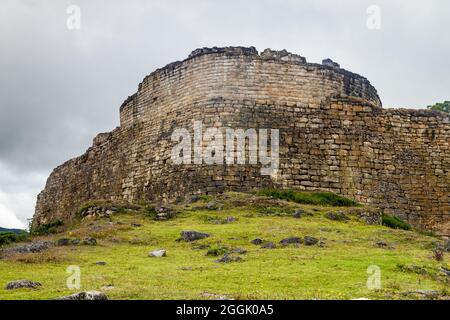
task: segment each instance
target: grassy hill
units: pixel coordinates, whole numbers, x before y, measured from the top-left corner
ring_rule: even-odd
[[[9,232],[18,234],[21,233],[25,232],[25,230],[17,229],[12,229],[4,228],[0,227],[0,233],[5,233]]]
[[[328,195],[286,196],[267,191],[259,194],[229,193],[216,197],[201,197],[198,201],[188,204],[180,204],[165,210],[167,216],[176,216],[162,221],[155,220],[159,211],[147,204],[128,206],[104,203],[88,203],[79,213],[94,213],[68,226],[59,227],[63,232],[37,237],[32,241],[45,240],[55,242],[62,238],[75,239],[96,238],[97,245],[78,245],[56,246],[38,253],[4,253],[0,263],[0,299],[52,299],[79,291],[97,290],[106,293],[110,299],[349,299],[364,297],[372,299],[406,299],[429,298],[425,291],[433,290],[440,299],[448,298],[449,278],[439,268],[449,268],[448,253],[440,261],[433,251],[441,239],[414,231],[394,229],[379,225],[368,225],[358,217],[358,212],[370,209],[348,201],[335,201]],[[40,289],[5,290],[4,286],[11,280],[27,279],[43,283]],[[81,289],[73,290],[67,289],[67,268],[74,265],[81,268]],[[191,242],[179,241],[182,230],[193,230],[210,234],[207,238]],[[373,270],[380,270],[381,288],[369,289],[367,283]],[[103,207],[116,212],[108,217],[94,217],[96,208]],[[257,238],[275,244],[277,248],[267,249],[250,242]],[[303,243],[283,245],[279,241],[288,237],[300,237]],[[166,249],[167,257],[149,257],[149,252],[158,249]],[[225,263],[217,262],[227,251],[233,262]],[[316,244],[306,245],[305,235],[319,240]],[[330,220],[335,216],[344,216],[350,219]]]

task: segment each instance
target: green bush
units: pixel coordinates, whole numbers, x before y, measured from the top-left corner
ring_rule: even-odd
[[[450,101],[445,101],[442,103],[437,103],[433,105],[428,106],[427,109],[432,110],[437,110],[443,112],[450,113]]]
[[[411,230],[412,228],[409,224],[400,218],[395,216],[385,215],[383,215],[382,218],[382,224],[385,226],[395,229]]]
[[[32,229],[31,234],[31,235],[35,236],[39,236],[58,233],[57,232],[59,227],[64,225],[63,221],[59,220],[55,220],[47,224],[44,224]]]
[[[353,200],[340,196],[330,192],[305,192],[297,191],[289,189],[284,190],[274,189],[264,189],[259,192],[259,195],[261,195],[283,200],[304,204],[331,206],[345,207],[354,206],[358,206],[359,204]]]
[[[13,242],[15,242],[24,241],[27,237],[28,236],[26,232],[17,233],[9,232],[0,232],[0,246],[9,244]]]

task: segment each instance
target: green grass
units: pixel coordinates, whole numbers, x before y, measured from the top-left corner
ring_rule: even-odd
[[[271,197],[275,199],[279,199],[293,202],[303,204],[307,204],[327,206],[340,206],[345,207],[356,206],[359,204],[353,200],[328,192],[309,192],[297,191],[289,189],[284,190],[282,189],[266,189],[260,191],[259,194],[265,196]]]
[[[63,221],[59,220],[56,220],[49,223],[45,224],[42,225],[32,229],[30,233],[34,236],[41,236],[45,235],[54,234],[58,232],[58,228],[63,226],[64,225]]]
[[[51,299],[83,290],[97,290],[105,292],[111,299],[211,299],[211,293],[233,299],[349,299],[363,297],[374,299],[404,299],[402,292],[416,290],[436,290],[444,292],[448,286],[448,281],[438,276],[438,268],[449,264],[448,255],[441,263],[432,259],[432,251],[436,238],[410,231],[379,226],[369,226],[362,223],[345,208],[333,208],[328,206],[289,204],[314,213],[300,219],[287,215],[261,215],[252,203],[264,201],[272,207],[277,207],[276,201],[258,196],[231,192],[215,200],[225,205],[221,211],[205,210],[205,202],[212,199],[201,199],[198,203],[177,206],[178,217],[165,221],[156,221],[142,213],[127,213],[114,215],[112,223],[106,219],[82,221],[64,233],[39,238],[54,240],[65,237],[74,238],[97,237],[98,246],[57,247],[42,253],[16,255],[0,261],[0,299]],[[258,238],[277,243],[286,236],[313,236],[322,240],[326,246],[290,246],[273,249],[263,249],[250,243],[251,239]],[[224,264],[215,262],[218,258],[214,254],[206,255],[208,250],[219,255],[234,248],[247,249],[247,254],[239,255],[244,261]],[[37,290],[22,289],[11,291],[3,290],[7,282],[20,279],[27,279],[41,282],[43,286]],[[68,290],[66,283],[69,276],[65,269],[73,264],[81,267],[81,288],[77,290]],[[381,269],[381,290],[371,290],[367,288],[368,268],[374,264]],[[177,241],[182,230],[193,230],[210,233],[211,237],[190,243]],[[347,224],[324,218],[325,213],[333,210],[346,212],[351,219]],[[205,216],[236,217],[237,221],[227,224],[213,224],[205,220]],[[148,252],[162,248],[167,250],[167,258],[148,258]],[[380,248],[375,243],[381,240],[387,242],[390,248]],[[96,261],[106,261],[106,266],[95,265]],[[428,271],[422,274],[415,265]],[[140,223],[142,227],[131,227],[135,223]]]
[[[411,230],[412,228],[409,224],[400,218],[395,216],[383,215],[382,218],[382,224],[385,226],[396,229]]]

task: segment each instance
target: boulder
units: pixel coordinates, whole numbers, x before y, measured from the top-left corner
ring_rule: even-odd
[[[166,250],[162,249],[158,249],[160,250],[155,250],[150,252],[149,255],[149,257],[166,257]]]
[[[365,223],[365,224],[370,225],[381,225],[382,223],[382,213],[380,210],[376,210],[372,209],[373,210],[365,209],[354,209],[349,212],[353,213]]]
[[[298,218],[300,218],[308,214],[307,213],[305,210],[298,208],[294,210],[293,217]]]
[[[257,238],[255,240],[254,238],[251,242],[252,244],[257,245],[261,245],[264,241],[264,240]]]
[[[327,218],[331,220],[338,221],[346,221],[350,220],[345,214],[345,213],[341,211],[336,211],[338,212],[327,212],[325,216]]]
[[[309,246],[317,244],[320,241],[316,238],[311,236],[305,236],[304,239],[304,244],[307,246]]]
[[[220,210],[221,208],[221,207],[217,202],[213,201],[209,202],[206,206],[206,208],[209,210]]]
[[[92,246],[97,244],[97,242],[95,238],[88,238],[84,239],[81,243],[84,245],[92,245]]]
[[[181,239],[189,242],[198,240],[209,237],[211,236],[209,234],[195,231],[182,231],[181,234]]]
[[[82,240],[76,239],[61,238],[56,241],[56,245],[59,246],[76,246],[80,244]]]
[[[200,200],[200,196],[196,195],[192,195],[194,196],[191,196],[190,201],[190,203],[194,203],[199,201]]]
[[[11,282],[10,282],[6,285],[5,289],[8,290],[13,290],[21,288],[30,288],[35,289],[42,286],[41,283],[28,280],[19,280]]]
[[[444,244],[444,251],[449,252],[450,252],[450,239],[448,239]]]
[[[57,246],[69,246],[71,244],[71,240],[66,238],[61,238],[63,239],[58,239],[56,243]]]
[[[264,243],[262,246],[261,244],[261,248],[266,249],[275,249],[276,247],[276,245],[272,242],[268,242]]]
[[[170,207],[161,206],[155,208],[156,215],[155,220],[163,221],[175,217],[176,213],[174,209]]]
[[[225,225],[226,224],[231,223],[236,221],[238,219],[232,216],[230,216],[228,217],[224,220]]]
[[[439,270],[441,272],[447,276],[448,277],[450,277],[450,268],[442,267],[440,267]]]
[[[381,248],[385,248],[389,245],[385,242],[383,241],[378,241],[374,244],[377,246]]]
[[[9,251],[23,253],[37,253],[48,249],[54,246],[53,242],[47,241],[35,241],[30,244],[14,247],[6,251]]]
[[[301,243],[301,239],[298,237],[287,237],[289,238],[285,238],[280,241],[280,244],[284,245],[295,244],[299,244]]]
[[[104,293],[96,291],[91,291],[87,292],[81,292],[77,293],[67,296],[59,298],[58,300],[108,300],[108,298]]]
[[[424,298],[431,299],[435,299],[439,297],[440,296],[440,292],[439,291],[431,290],[416,290],[414,291],[410,291],[404,292],[401,294],[406,295],[414,295],[423,296]]]
[[[242,261],[242,258],[233,256],[229,254],[225,254],[223,257],[217,260],[215,262],[222,263],[238,262]]]
[[[231,251],[231,253],[240,254],[246,254],[247,252],[247,250],[240,248],[233,248]]]

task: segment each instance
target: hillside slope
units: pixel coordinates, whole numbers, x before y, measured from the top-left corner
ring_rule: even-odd
[[[364,297],[372,299],[403,299],[432,298],[447,299],[449,294],[449,276],[444,273],[450,262],[447,252],[439,262],[433,251],[440,242],[439,238],[410,231],[393,229],[378,225],[369,225],[357,216],[372,209],[360,206],[352,207],[338,207],[302,204],[252,194],[229,193],[216,197],[202,197],[191,203],[156,209],[145,204],[122,207],[118,204],[90,203],[80,210],[84,218],[56,234],[33,238],[33,242],[50,241],[56,245],[36,253],[21,253],[5,247],[0,262],[0,299],[52,299],[80,291],[98,290],[107,294],[110,299],[350,299]],[[41,282],[42,286],[38,289],[4,290],[7,282],[24,279]],[[68,290],[67,281],[71,274],[66,272],[69,266],[79,266],[81,271],[81,288]],[[180,239],[180,232],[192,230],[210,234],[205,238],[191,242]],[[301,243],[284,245],[279,242],[288,237],[299,237]],[[149,257],[149,252],[163,248],[168,254],[164,257]],[[368,288],[378,270],[381,287]],[[216,262],[227,252],[229,263]],[[83,239],[95,238],[96,245],[88,241],[83,244]],[[263,239],[262,245],[251,243],[255,239]]]
[[[16,234],[24,232],[24,230],[18,229],[12,229],[4,228],[0,227],[0,232],[7,232],[16,233]]]

